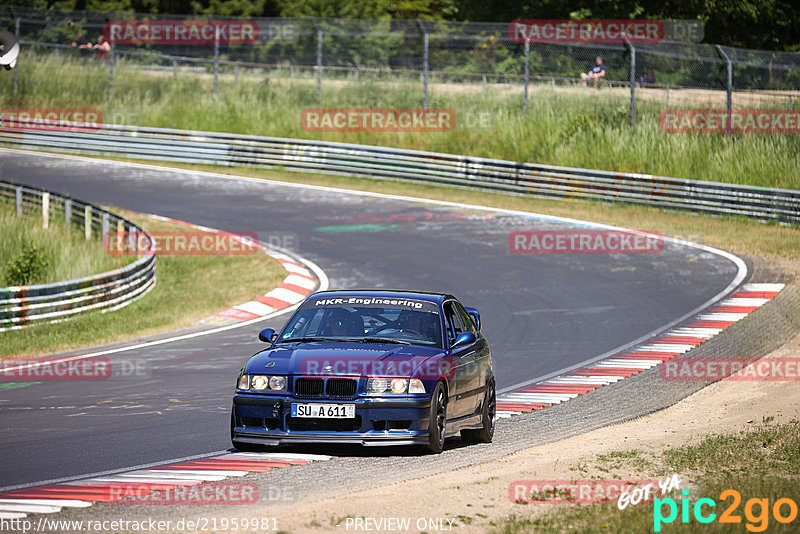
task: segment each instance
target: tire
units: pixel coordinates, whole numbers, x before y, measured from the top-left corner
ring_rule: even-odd
[[[461,430],[461,439],[468,442],[487,443],[492,442],[495,427],[496,417],[496,394],[494,382],[490,382],[487,387],[487,391],[483,408],[482,423],[483,427],[479,430]]]
[[[429,437],[428,450],[433,453],[438,454],[443,450],[446,432],[446,419],[447,397],[444,386],[442,382],[437,382],[432,395],[431,402],[429,420]]]

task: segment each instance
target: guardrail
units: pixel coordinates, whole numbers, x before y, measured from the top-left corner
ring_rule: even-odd
[[[735,215],[794,224],[800,223],[800,191],[758,187],[637,174],[582,169],[365,145],[208,132],[114,125],[106,125],[93,132],[44,131],[0,131],[0,144],[21,148],[167,161],[228,166],[254,166],[296,171],[440,183],[489,190],[497,190],[558,199],[588,199],[602,201],[631,203],[656,207],[728,215]]]
[[[124,306],[148,292],[155,284],[156,254],[148,254],[121,268],[93,276],[47,284],[0,288],[0,331],[23,328],[34,322],[55,322],[89,310],[110,311]],[[129,220],[98,207],[54,192],[4,181],[0,181],[0,201],[16,205],[17,217],[25,212],[40,211],[45,228],[54,217],[61,215],[69,226],[83,226],[85,238],[90,240],[94,234],[102,238],[110,232],[137,232],[152,239],[143,229]]]

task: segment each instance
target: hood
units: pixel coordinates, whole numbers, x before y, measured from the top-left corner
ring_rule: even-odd
[[[330,342],[291,344],[267,349],[256,354],[248,361],[244,372],[251,374],[269,374],[315,376],[377,376],[381,375],[396,376],[413,376],[423,363],[433,357],[443,355],[441,348],[385,343]]]

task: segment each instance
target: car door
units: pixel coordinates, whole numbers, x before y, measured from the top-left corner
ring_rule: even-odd
[[[476,409],[481,407],[483,400],[491,363],[491,354],[488,343],[479,330],[475,323],[461,303],[456,301],[454,304],[459,317],[465,326],[465,331],[470,331],[476,335],[476,342],[473,348],[473,357],[475,365],[470,368],[471,373],[469,391],[465,392],[470,394],[474,397]]]
[[[476,376],[475,344],[466,346],[451,349],[451,355],[455,367],[454,386],[450,396],[450,407],[448,411],[448,418],[457,418],[473,413],[477,407],[473,390],[475,388]],[[457,336],[469,328],[464,325],[454,301],[449,301],[444,304],[444,309],[448,332],[448,344],[452,345]]]

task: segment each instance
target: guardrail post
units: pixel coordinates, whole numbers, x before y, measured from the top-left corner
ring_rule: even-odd
[[[65,199],[64,203],[64,207],[65,219],[68,229],[71,228],[72,218],[72,199]]]
[[[18,57],[14,67],[13,88],[13,92],[14,96],[17,96],[18,90],[18,75],[19,57]],[[21,18],[15,18],[15,35],[19,40],[20,36],[20,28]]]
[[[726,102],[727,112],[726,125],[727,135],[730,136],[732,132],[732,79],[733,75],[732,66],[732,62],[730,58],[720,45],[715,45],[718,52],[727,63],[727,67]]]
[[[49,215],[50,195],[49,191],[42,194],[42,225],[43,229],[49,229]]]
[[[178,71],[177,64],[177,60],[173,59],[172,61],[173,65],[173,78],[174,80],[177,79],[177,69]]]
[[[92,231],[92,209],[90,205],[86,205],[84,212],[84,230],[85,238],[87,241],[91,239]]]
[[[526,39],[524,46],[524,110],[526,114],[528,110],[528,101],[529,81],[530,67],[529,69],[530,61],[530,42]]]
[[[420,19],[417,19],[417,22],[423,35],[423,72],[422,76],[423,92],[424,97],[423,102],[423,107],[428,108],[428,95],[429,73],[429,35]]]
[[[630,51],[630,129],[633,130],[635,123],[635,85],[636,81],[635,77],[636,61],[636,50],[632,42],[628,38],[627,33],[623,33],[623,38]]]

